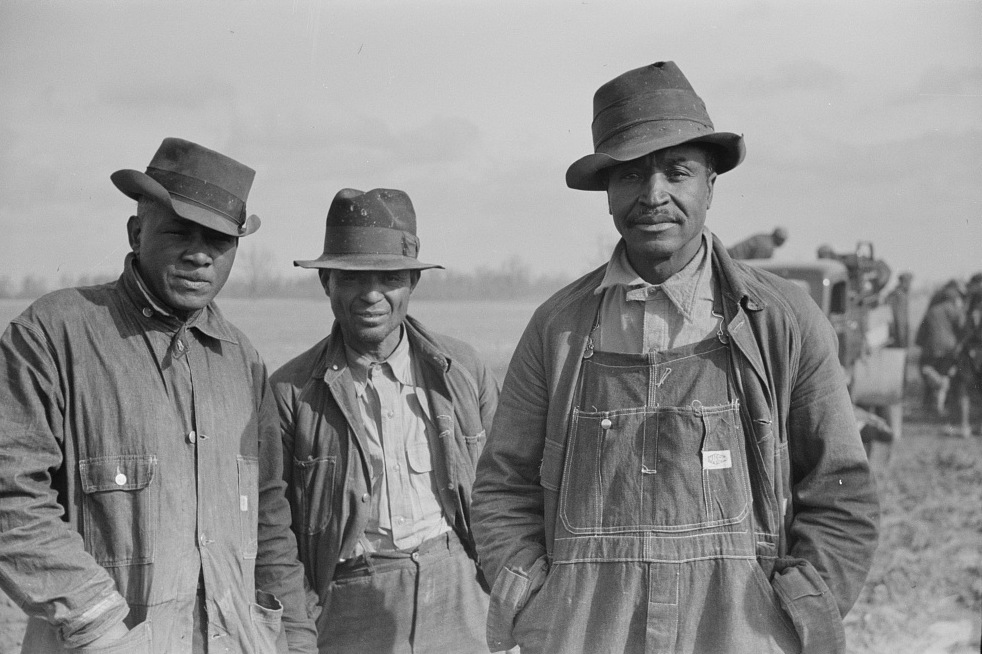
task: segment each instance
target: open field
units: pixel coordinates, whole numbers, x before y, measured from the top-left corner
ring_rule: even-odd
[[[883,509],[881,541],[874,566],[861,597],[845,621],[850,654],[965,654],[979,652],[982,608],[982,438],[964,440],[945,436],[942,428],[921,410],[919,378],[913,366],[908,372],[909,379],[903,442],[894,448],[888,463],[884,459],[885,449],[873,451]],[[291,300],[227,300],[219,302],[228,317],[247,333],[273,369],[324,337],[332,319],[327,301]],[[501,379],[512,350],[535,304],[413,302],[412,313],[433,328],[471,342],[480,350]],[[18,652],[24,621],[23,613],[0,594],[0,654]],[[4,325],[28,303],[5,300],[0,301],[0,324]]]

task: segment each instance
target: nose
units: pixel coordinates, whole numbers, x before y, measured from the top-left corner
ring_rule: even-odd
[[[213,261],[214,255],[212,245],[205,236],[203,229],[193,229],[187,237],[184,259],[188,262],[196,266],[209,266]]]
[[[664,176],[655,170],[646,174],[645,178],[643,179],[639,196],[639,200],[643,205],[654,207],[665,203],[668,198]]]

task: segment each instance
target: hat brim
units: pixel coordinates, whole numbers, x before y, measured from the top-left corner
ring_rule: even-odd
[[[183,201],[171,195],[164,186],[143,172],[130,169],[124,169],[115,172],[110,176],[111,180],[118,189],[132,199],[138,201],[143,197],[148,197],[157,201],[169,208],[180,217],[224,234],[239,237],[247,236],[258,230],[262,222],[257,215],[249,215],[241,228],[228,218],[201,206]]]
[[[642,129],[629,130],[613,143],[605,143],[602,151],[582,157],[569,167],[566,174],[567,187],[578,190],[592,190],[601,191],[607,189],[606,176],[600,173],[605,169],[618,164],[636,159],[662,149],[690,143],[702,143],[715,146],[717,153],[715,172],[721,174],[733,169],[743,161],[746,151],[743,137],[734,133],[716,132],[699,136],[693,136],[686,134],[647,134]]]
[[[329,269],[361,271],[384,270],[382,271],[407,270],[444,269],[441,265],[421,262],[414,258],[397,255],[375,254],[349,254],[345,255],[326,255],[314,260],[295,260],[294,265],[298,267],[316,269]]]

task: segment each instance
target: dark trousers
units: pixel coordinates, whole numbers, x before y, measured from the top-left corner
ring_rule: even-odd
[[[466,553],[455,533],[449,533],[424,542],[416,551],[383,552],[363,555],[340,564],[317,622],[319,653],[409,653],[416,654],[475,653],[486,654],[488,650],[485,639],[488,596],[474,560]]]

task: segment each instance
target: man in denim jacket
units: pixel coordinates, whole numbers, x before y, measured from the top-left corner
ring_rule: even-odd
[[[127,227],[131,248],[121,277],[113,284],[57,291],[38,300],[11,323],[0,341],[0,586],[30,615],[22,652],[45,654],[65,651],[139,654],[315,652],[315,630],[307,613],[300,567],[281,475],[282,459],[276,412],[262,360],[243,334],[224,319],[212,300],[228,279],[239,239],[259,229],[259,219],[244,209],[255,171],[223,155],[182,139],[166,138],[144,173],[124,169],[111,175],[116,186],[139,204]]]
[[[608,263],[562,289],[535,312],[510,363],[493,431],[479,463],[474,490],[474,530],[483,569],[492,585],[487,641],[494,652],[519,643],[522,653],[670,652],[674,653],[845,652],[842,621],[863,585],[876,546],[878,502],[836,352],[834,330],[809,296],[792,284],[733,260],[704,224],[717,176],[740,164],[745,152],[742,136],[715,131],[703,104],[674,62],[661,62],[620,75],[596,91],[593,128],[595,152],[575,162],[567,171],[567,184],[574,189],[606,191],[610,211],[622,238]]]
[[[319,609],[318,642],[320,653],[409,652],[428,654],[484,652],[488,589],[475,561],[470,522],[470,497],[476,463],[496,409],[497,382],[468,344],[431,332],[407,314],[410,296],[423,269],[439,267],[419,261],[415,214],[409,198],[403,191],[380,189],[364,192],[346,188],[337,194],[327,214],[323,256],[295,264],[318,270],[336,321],[329,336],[273,373],[271,380],[281,416],[286,478],[300,554]]]

